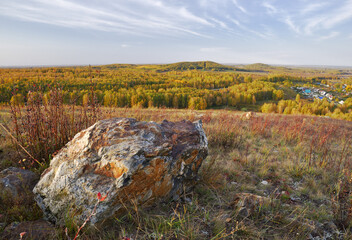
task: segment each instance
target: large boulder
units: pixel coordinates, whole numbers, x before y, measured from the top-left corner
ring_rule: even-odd
[[[116,118],[101,121],[77,134],[52,160],[49,168],[44,171],[40,180],[33,190],[36,195],[36,200],[48,219],[62,225],[65,214],[72,212],[77,213],[75,217],[77,222],[83,222],[92,211],[97,200],[97,193],[108,194],[107,198],[97,206],[96,213],[89,221],[93,224],[98,223],[109,217],[123,212],[124,208],[132,203],[141,206],[147,206],[160,200],[176,199],[197,180],[197,172],[208,153],[207,140],[200,121],[194,122],[184,121],[172,123],[165,120],[160,124],[153,122],[140,122],[130,118]]]

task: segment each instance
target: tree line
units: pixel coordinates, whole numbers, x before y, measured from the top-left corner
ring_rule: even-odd
[[[60,89],[65,104],[86,105],[93,94],[100,104],[110,107],[157,107],[203,109],[221,106],[237,106],[245,104],[254,104],[258,101],[267,100],[279,100],[283,98],[283,93],[278,84],[263,81],[254,75],[223,72],[202,72],[194,70],[188,71],[172,71],[166,72],[150,71],[143,69],[123,67],[119,68],[99,67],[92,68],[76,67],[68,68],[45,68],[23,69],[1,69],[0,90],[0,102],[24,104],[28,101],[29,94],[38,93],[42,94],[44,103],[49,101],[52,94],[52,89]]]

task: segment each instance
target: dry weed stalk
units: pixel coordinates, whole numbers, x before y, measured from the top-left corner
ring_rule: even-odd
[[[26,106],[22,106],[16,103],[11,104],[11,116],[13,121],[11,126],[6,129],[5,126],[2,126],[13,139],[20,157],[23,150],[33,160],[32,164],[35,162],[41,165],[49,160],[53,154],[63,147],[68,141],[72,139],[75,134],[83,129],[88,127],[97,121],[100,109],[93,91],[93,96],[86,106],[80,107],[75,106],[76,99],[73,99],[71,106],[64,105],[64,98],[63,91],[58,87],[52,90],[45,95],[35,92],[29,92]]]

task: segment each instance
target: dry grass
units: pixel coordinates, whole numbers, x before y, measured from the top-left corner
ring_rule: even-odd
[[[120,109],[100,108],[98,119],[117,117],[131,117],[143,121],[153,121],[160,122],[165,119],[172,121],[187,119],[192,121],[201,119],[209,141],[209,154],[200,171],[200,180],[194,191],[177,202],[159,204],[147,209],[130,208],[126,217],[112,220],[110,227],[99,229],[87,229],[81,234],[81,239],[116,239],[129,236],[134,239],[305,239],[330,233],[328,225],[333,222],[337,227],[333,238],[351,239],[351,202],[352,122],[319,117],[272,115],[260,114],[248,120],[241,120],[241,113],[223,110],[198,111],[167,109]],[[236,209],[230,207],[234,194],[243,192],[252,193],[275,200],[275,204],[261,206],[255,214],[245,217],[241,216]],[[84,124],[71,131],[70,136],[84,127]],[[1,109],[2,113],[9,109]],[[67,105],[63,109],[70,109]],[[75,114],[79,113],[76,108]]]

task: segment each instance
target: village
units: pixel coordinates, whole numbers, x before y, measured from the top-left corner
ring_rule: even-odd
[[[290,87],[305,98],[308,99],[317,99],[321,100],[326,99],[330,102],[334,101],[336,105],[337,104],[341,104],[340,105],[344,104],[344,100],[339,96],[338,97],[336,92],[331,91],[331,86],[326,84],[315,83],[317,86],[321,86],[321,88],[315,87]],[[346,93],[346,89],[347,85],[343,83],[342,88],[342,92]],[[350,94],[352,93],[347,93]]]

